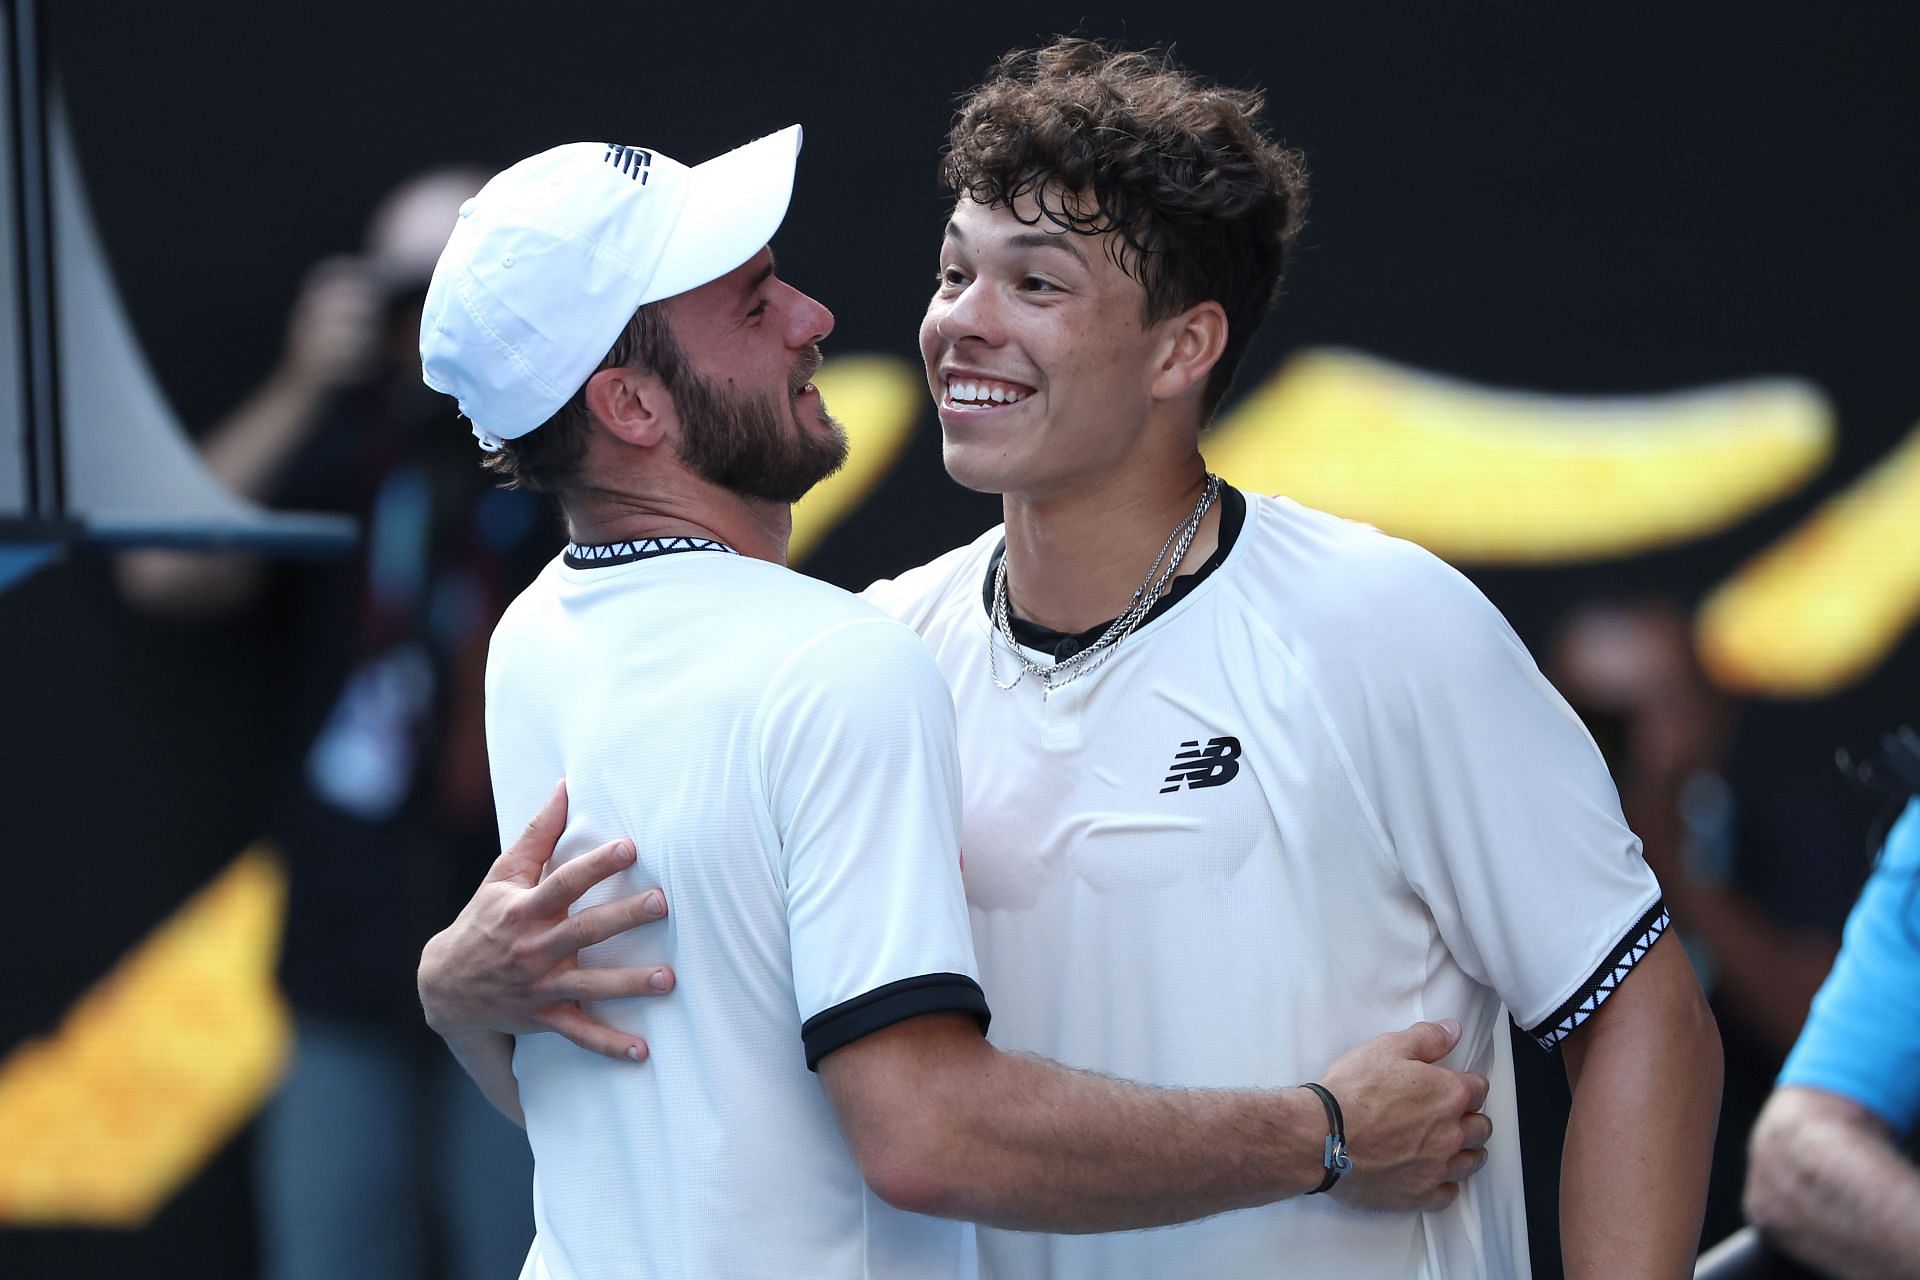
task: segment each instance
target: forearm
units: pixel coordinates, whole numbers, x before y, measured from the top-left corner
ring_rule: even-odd
[[[900,1198],[919,1211],[1013,1229],[1064,1232],[1095,1232],[1159,1226],[1303,1194],[1319,1184],[1326,1123],[1320,1103],[1307,1091],[1192,1091],[1152,1089],[1018,1055],[989,1051],[990,1058],[973,1073],[949,1072],[927,1082],[926,1132],[901,1153],[921,1168],[884,1174]]]
[[[1920,1172],[1893,1149],[1884,1125],[1846,1100],[1811,1089],[1787,1087],[1778,1091],[1755,1127],[1746,1200],[1747,1214],[1777,1247],[1843,1280],[1915,1280],[1920,1277]]]
[[[271,373],[229,416],[208,434],[200,448],[208,468],[236,493],[263,502],[298,448],[310,434],[327,397],[327,385],[313,377],[284,366]]]
[[[513,1036],[495,1032],[479,1032],[443,1038],[458,1062],[480,1089],[489,1102],[507,1118],[520,1127],[525,1128],[525,1120],[518,1096],[517,1080],[513,1073],[512,1062],[515,1042]]]
[[[1590,1023],[1562,1046],[1573,1091],[1563,1155],[1560,1209],[1565,1275],[1570,1279],[1631,1280],[1690,1277],[1697,1250],[1721,1091],[1722,1057],[1718,1035],[1678,945],[1656,946],[1642,966],[1664,951],[1661,967],[1680,966],[1680,974],[1632,973]]]

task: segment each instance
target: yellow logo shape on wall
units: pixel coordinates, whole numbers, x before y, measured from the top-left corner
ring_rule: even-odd
[[[288,1019],[274,983],[284,900],[284,874],[273,856],[251,849],[191,899],[78,1002],[51,1036],[21,1044],[0,1067],[0,1221],[12,1225],[134,1228],[143,1225],[253,1114],[279,1074],[288,1044]]]
[[[851,447],[846,465],[838,473],[815,487],[794,509],[788,563],[798,565],[853,511],[895,466],[918,418],[931,400],[920,371],[895,357],[871,355],[841,357],[825,362],[814,380],[830,413],[845,427]]]
[[[1211,468],[1245,489],[1286,494],[1310,506],[1374,525],[1452,560],[1485,564],[1549,564],[1633,554],[1714,534],[1802,485],[1829,455],[1833,431],[1832,410],[1817,389],[1799,381],[1772,379],[1665,395],[1610,398],[1539,395],[1481,387],[1345,351],[1315,350],[1298,355],[1238,404],[1203,443]]]
[[[1738,690],[1784,697],[1817,695],[1845,686],[1874,669],[1920,616],[1920,429],[1915,429],[1896,450],[1847,491],[1837,495],[1789,535],[1744,566],[1705,601],[1697,618],[1697,640],[1704,663],[1721,683]]]

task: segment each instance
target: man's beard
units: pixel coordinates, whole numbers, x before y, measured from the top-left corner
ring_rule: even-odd
[[[794,419],[791,403],[782,404],[769,397],[745,393],[727,394],[720,386],[682,367],[671,388],[683,427],[680,456],[690,469],[708,481],[749,499],[791,504],[800,500],[815,484],[836,472],[846,459],[848,444],[843,428],[821,408],[818,419],[828,432],[821,436],[802,429]],[[820,364],[817,349],[797,365],[789,393],[796,396]]]

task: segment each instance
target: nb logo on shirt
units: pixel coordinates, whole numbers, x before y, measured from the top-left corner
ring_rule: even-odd
[[[1220,786],[1232,780],[1239,772],[1240,742],[1234,737],[1217,737],[1209,740],[1203,748],[1197,739],[1183,742],[1164,781],[1168,784],[1161,789],[1161,794],[1177,791],[1184,785],[1190,789]]]

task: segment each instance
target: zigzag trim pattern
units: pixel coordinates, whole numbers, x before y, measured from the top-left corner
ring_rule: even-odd
[[[1662,899],[1656,901],[1625,936],[1598,970],[1558,1010],[1537,1026],[1527,1030],[1545,1050],[1552,1052],[1579,1026],[1591,1017],[1670,925],[1670,918]]]
[[[727,544],[714,540],[690,537],[668,537],[643,539],[607,544],[585,545],[569,543],[564,552],[565,563],[574,568],[603,567],[685,552],[714,551],[736,555],[741,554]]]

